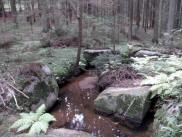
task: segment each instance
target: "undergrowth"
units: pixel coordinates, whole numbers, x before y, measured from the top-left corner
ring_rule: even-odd
[[[151,90],[152,94],[151,98],[158,96],[161,100],[158,107],[159,107],[155,115],[154,127],[155,131],[154,136],[157,137],[181,137],[182,133],[182,94],[182,57],[174,56],[176,55],[172,55],[170,56],[156,57],[134,58],[133,57],[134,62],[133,66],[136,70],[140,72],[140,74],[146,77],[146,79],[140,84],[144,85],[148,85],[151,86]],[[164,105],[159,105],[162,104]]]

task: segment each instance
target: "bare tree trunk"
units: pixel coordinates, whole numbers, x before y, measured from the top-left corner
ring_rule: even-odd
[[[154,10],[155,8],[155,13],[154,26],[153,40],[154,43],[158,43],[158,42],[159,33],[158,35],[159,31],[158,32],[159,25],[159,8],[160,0],[155,0],[155,6]]]
[[[0,0],[0,15],[2,15],[4,22],[6,22],[6,18],[5,11],[4,4],[3,0]]]
[[[16,2],[16,0],[10,0],[11,11],[13,16],[13,21],[16,25],[16,27],[18,27],[17,16]]]
[[[181,4],[181,0],[177,0],[177,4],[176,13],[175,24],[175,28],[180,28],[180,16]]]
[[[116,43],[116,37],[115,39],[116,35],[116,5],[117,5],[115,0],[113,0],[113,15],[114,19],[113,24],[113,51],[115,51]]]
[[[23,8],[22,10],[22,1],[20,0],[18,0],[19,7],[19,11],[22,12]]]
[[[162,27],[162,10],[163,0],[160,0],[159,7],[159,30],[158,34],[159,32],[159,37],[161,37]]]
[[[50,22],[49,12],[49,9],[47,0],[39,0],[40,4],[41,13],[42,17],[42,21],[43,29],[46,33],[51,27]]]
[[[171,33],[172,28],[173,30],[174,24],[174,16],[175,8],[175,4],[176,0],[170,0],[169,6],[169,10],[168,21],[168,30],[167,28],[168,33]]]
[[[129,29],[128,36],[129,40],[132,40],[132,35],[133,21],[133,0],[129,0],[129,20],[130,18],[129,25]]]
[[[82,26],[83,22],[83,0],[79,0],[79,13],[78,17],[79,27],[78,25],[79,29],[79,45],[77,53],[76,64],[77,69],[79,66],[80,59],[81,53],[82,44],[83,36],[82,32],[83,34],[82,30],[83,31],[82,29],[83,25]]]
[[[137,11],[136,15],[137,13],[136,18],[136,24],[139,29],[140,25],[140,19],[141,21],[140,16],[140,6],[141,0],[137,0],[137,4],[136,13]]]

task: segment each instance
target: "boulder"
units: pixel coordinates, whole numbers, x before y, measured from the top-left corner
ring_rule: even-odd
[[[151,56],[162,56],[162,54],[158,52],[154,51],[147,50],[143,49],[144,50],[140,50],[136,52],[134,56],[136,57],[140,57]]]
[[[48,132],[48,133],[44,135],[45,134],[38,135],[35,137],[92,137],[92,135],[86,132],[73,130],[62,128],[58,129],[53,129],[49,131]],[[4,136],[1,137],[34,137],[36,136],[31,136],[26,134],[14,135],[13,133],[9,133]]]
[[[57,101],[59,88],[55,78],[52,73],[51,71],[46,65],[38,63],[34,63],[27,65],[22,68],[17,76],[16,80],[18,88],[22,91],[27,95],[29,96],[29,99],[28,99],[21,95],[17,95],[17,100],[19,105],[23,107],[23,109],[28,110],[26,111],[38,109],[37,108],[42,104],[45,104],[48,110],[49,109],[54,105],[54,103]],[[14,104],[14,102],[11,103]]]
[[[107,53],[111,53],[113,51],[110,49],[87,49],[86,51],[85,49],[83,55],[88,64],[94,60],[98,55]]]
[[[144,87],[124,88],[114,87],[110,87],[105,90],[96,98],[94,102],[95,108],[97,111],[102,112],[109,115],[113,115],[115,118],[119,119],[120,122],[127,126],[132,128],[137,127],[141,124],[150,106],[150,102],[149,98],[150,94],[149,87]]]

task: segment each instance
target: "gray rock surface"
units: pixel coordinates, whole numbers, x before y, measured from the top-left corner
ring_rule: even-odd
[[[24,96],[20,95],[17,96],[17,100],[20,106],[21,106],[26,110],[36,110],[41,104],[45,104],[48,110],[49,109],[54,105],[54,103],[57,101],[59,88],[54,76],[53,75],[51,71],[47,66],[43,64],[34,63],[32,64],[31,64],[24,66],[18,75],[18,76],[16,79],[19,89],[29,96],[29,99],[25,98]],[[14,102],[11,103],[14,104]]]
[[[94,102],[95,108],[97,111],[102,112],[107,114],[112,115],[117,118],[118,118],[121,123],[123,123],[128,126],[133,128],[139,126],[142,122],[150,106],[150,102],[149,98],[150,94],[149,87],[140,87],[128,88],[124,88],[110,87],[105,90],[96,98]]]
[[[39,135],[37,136],[36,137],[92,137],[92,135],[86,132],[73,130],[62,128],[58,129],[53,129],[49,131],[47,132],[49,133]],[[30,136],[26,134],[14,135],[16,134],[11,133],[7,134],[4,136],[1,137],[34,137],[36,136]]]
[[[161,56],[162,54],[158,52],[154,51],[146,50],[140,50],[136,52],[134,56],[139,57],[152,56]]]

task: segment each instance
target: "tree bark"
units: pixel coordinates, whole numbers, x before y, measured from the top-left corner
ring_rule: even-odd
[[[158,43],[159,31],[158,32],[159,24],[159,8],[160,0],[155,0],[155,6],[154,10],[155,8],[155,13],[154,26],[154,31],[153,35],[154,33],[153,37],[153,41],[154,43]]]
[[[79,12],[78,19],[79,27],[78,25],[79,29],[79,46],[77,51],[76,66],[78,69],[79,65],[81,53],[82,44],[83,36],[82,32],[83,34],[82,30],[83,31],[82,29],[83,25],[82,26],[83,22],[83,0],[79,0]]]
[[[40,7],[42,18],[43,31],[47,32],[51,27],[50,23],[49,10],[48,4],[47,0],[39,0],[40,4]]]
[[[13,21],[16,25],[16,27],[18,27],[17,16],[16,2],[16,0],[10,0],[11,11],[13,16]]]
[[[4,22],[6,22],[6,18],[5,11],[4,4],[3,0],[0,0],[0,14],[3,18]]]
[[[168,21],[168,30],[167,28],[168,33],[171,33],[172,28],[173,30],[174,24],[174,18],[175,6],[176,0],[170,0],[169,6],[169,10]]]
[[[129,20],[130,18],[129,25],[129,29],[128,36],[129,40],[132,40],[132,35],[133,21],[133,0],[129,0]]]

